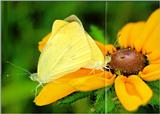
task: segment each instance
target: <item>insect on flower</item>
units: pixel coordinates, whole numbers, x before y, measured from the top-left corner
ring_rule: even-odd
[[[38,81],[40,83],[44,84],[57,79],[61,77],[66,74],[79,70],[81,68],[95,68],[103,65],[104,58],[102,53],[96,44],[91,37],[84,29],[81,23],[77,17],[73,15],[63,20],[56,20],[53,25],[52,30],[52,32],[47,41],[44,48],[43,49],[39,58],[37,73],[31,76],[31,79]]]
[[[160,38],[159,30],[160,26],[160,9],[158,9],[152,13],[148,20],[144,22],[129,23],[121,29],[118,35],[118,42],[121,48],[118,48],[110,44],[105,46],[99,42],[93,40],[84,30],[80,21],[76,21],[79,19],[70,19],[73,20],[68,22],[64,21],[57,21],[53,24],[52,33],[48,35],[40,42],[39,47],[42,53],[40,57],[38,68],[38,75],[37,79],[43,83],[47,83],[36,97],[34,101],[38,106],[46,105],[56,101],[74,92],[79,91],[89,91],[108,86],[114,84],[116,94],[121,103],[127,111],[133,111],[137,110],[140,105],[145,105],[149,102],[152,97],[153,93],[150,87],[143,81],[154,81],[160,79],[160,44],[159,46]],[[75,63],[68,64],[68,62],[65,62],[70,60],[70,56],[75,54],[75,52],[78,53],[73,59],[77,58],[76,59]],[[75,37],[71,40],[68,40],[67,34],[71,38],[67,33],[71,33],[71,35],[73,31]],[[70,44],[75,44],[75,49],[73,51],[69,47]],[[72,53],[66,54],[67,50],[71,51]],[[60,63],[66,63],[61,65],[57,63],[58,59]],[[104,69],[102,70],[96,68],[100,66]],[[54,53],[59,53],[59,55],[55,57]],[[53,39],[59,42],[54,44]],[[57,71],[55,75],[52,74],[53,71]],[[71,32],[64,32],[68,30],[72,30]],[[68,26],[72,26],[66,29],[64,28]],[[71,65],[75,66],[77,67],[68,67]],[[94,68],[95,72],[91,73]],[[78,30],[73,29],[74,27]],[[77,60],[78,56],[80,58]]]

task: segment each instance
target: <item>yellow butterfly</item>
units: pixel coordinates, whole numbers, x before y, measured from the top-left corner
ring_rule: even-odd
[[[39,81],[41,83],[47,83],[54,80],[59,78],[66,74],[73,72],[80,69],[81,68],[96,68],[103,65],[104,63],[104,57],[102,53],[98,47],[95,42],[87,32],[86,33],[81,22],[75,15],[70,16],[64,20],[57,20],[53,23],[51,36],[50,37],[40,55],[38,63],[37,73],[32,75],[32,79],[35,80]]]

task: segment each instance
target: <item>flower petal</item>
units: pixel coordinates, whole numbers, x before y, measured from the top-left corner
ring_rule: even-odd
[[[151,64],[154,63],[160,63],[160,48],[158,48],[154,50],[149,54],[147,56],[148,59]]]
[[[83,77],[76,78],[70,81],[69,84],[70,85],[76,89],[78,91],[89,91],[104,87],[109,85],[113,84],[115,77],[116,76],[113,76],[110,72],[106,72],[102,71],[100,73],[96,73],[92,75]],[[93,72],[95,72],[94,70]]]
[[[96,70],[83,68],[75,72],[65,75],[62,77],[56,80],[45,85],[40,92],[36,97],[34,101],[36,104],[36,105],[40,106],[49,104],[58,100],[76,91],[87,91],[92,90],[106,86],[112,84],[114,81],[115,75],[114,77],[111,73],[102,71],[103,70]],[[105,72],[105,75],[101,75],[104,74]]]
[[[106,52],[106,54],[111,54],[116,51],[116,47],[113,46],[115,45],[109,44],[105,46]]]
[[[128,23],[130,24],[125,25],[122,29],[118,34],[118,41],[121,47],[125,48],[129,47],[129,39],[131,38],[130,35],[132,29],[134,25],[133,23]]]
[[[131,94],[133,93],[129,93],[129,91],[128,92],[126,88],[126,82],[127,78],[123,76],[118,76],[115,81],[115,90],[118,97],[120,101],[126,110],[127,109],[129,111],[133,111],[137,109],[142,103],[140,98],[134,95]],[[134,91],[136,89],[130,84],[127,85],[131,85],[131,86],[132,87],[127,86],[129,90],[131,91]],[[133,88],[134,88],[134,90],[133,89],[131,90],[129,88]]]
[[[39,46],[38,46],[40,53],[51,36],[53,39],[53,37],[58,31],[59,29],[60,31],[60,27],[61,28],[68,23],[68,22],[61,20],[56,20],[53,24],[52,28],[52,32],[49,33],[42,39],[43,40],[39,42]]]
[[[76,90],[67,84],[54,81],[52,82],[51,82],[45,85],[38,95],[38,97],[37,95],[34,101],[36,105],[41,106],[49,104],[54,102],[74,92]]]
[[[107,53],[108,54],[111,54],[116,51],[116,47],[115,49],[114,45],[110,44],[105,45],[97,41],[96,42],[97,46],[99,47],[105,57]]]
[[[160,79],[160,64],[151,64],[147,66],[142,70],[144,71],[140,72],[140,74],[141,78],[147,81],[152,81]]]
[[[154,71],[156,72],[152,72],[144,75],[142,73],[141,76],[142,78],[147,81],[152,81],[159,80],[160,78],[160,71]]]
[[[160,9],[158,9],[154,12],[153,12],[145,24],[144,28],[139,37],[135,42],[134,45],[137,51],[142,51],[143,45],[144,44],[148,41],[149,38],[150,40],[150,37],[157,26],[158,24],[159,26],[160,20]],[[153,45],[155,44],[150,44]]]
[[[159,46],[160,40],[160,32],[159,34],[160,30],[160,21],[159,19],[159,23],[153,30],[153,32],[151,32],[149,38],[148,38],[146,42],[145,40],[145,43],[143,45],[142,51],[144,54],[147,53],[151,53],[153,50],[160,49],[160,44]]]
[[[44,47],[46,44],[51,35],[51,33],[49,33],[42,39],[43,40],[39,42],[38,47],[39,51],[41,52]]]
[[[135,23],[130,23],[123,27],[119,33],[118,34],[118,40],[121,47],[125,48],[129,47],[133,48],[134,44],[134,43],[139,37],[139,35],[143,29],[145,23],[143,22],[137,22]]]
[[[138,94],[142,101],[142,104],[145,105],[148,103],[152,96],[152,91],[146,83],[142,80],[140,80],[142,79],[137,76],[133,75],[131,76],[129,76],[128,81],[132,83],[135,87],[136,91],[137,89],[137,94]]]
[[[105,45],[97,41],[95,41],[97,45],[100,49],[104,56],[105,56],[107,52],[105,48]]]
[[[141,21],[140,22],[136,22],[134,25],[130,34],[129,43],[130,41],[130,47],[134,48],[134,43],[138,38],[139,40],[139,36],[143,30],[144,26],[145,26],[145,22]]]
[[[160,62],[160,58],[154,61],[151,61],[151,64],[159,64]]]
[[[137,76],[133,75],[131,76],[128,77],[128,78],[124,76],[118,76],[115,81],[115,90],[118,97],[120,101],[125,108],[126,109],[129,111],[133,111],[137,109],[140,105],[144,105],[148,103],[148,102],[152,96],[152,92],[150,88]]]

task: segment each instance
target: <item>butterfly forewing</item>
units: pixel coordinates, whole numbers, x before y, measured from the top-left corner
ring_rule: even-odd
[[[62,27],[56,34],[57,35],[51,36],[54,38],[50,38],[42,53],[41,54],[38,65],[38,77],[40,82],[45,83],[49,82],[53,80],[61,77],[65,74],[70,73],[79,69],[84,66],[88,65],[91,58],[91,51],[86,38],[83,28],[76,22],[72,22]]]
[[[89,64],[90,65],[85,66],[85,68],[95,68],[102,67],[104,64],[104,57],[101,51],[98,46],[97,46],[95,42],[87,32],[85,32],[86,37],[90,48],[91,50],[91,60]],[[70,15],[72,16],[67,17],[65,20],[69,22],[74,22],[72,21],[77,22],[83,29],[83,25],[79,18],[75,15]]]

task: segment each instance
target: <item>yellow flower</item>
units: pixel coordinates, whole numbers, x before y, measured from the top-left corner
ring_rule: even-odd
[[[92,72],[94,70],[90,69],[83,68],[77,71],[66,75],[60,78],[45,85],[33,102],[40,106],[49,104],[58,100],[76,91],[88,91],[93,90],[114,84],[116,93],[118,98],[126,110],[131,111],[137,110],[139,106],[144,105],[148,103],[152,96],[152,91],[147,85],[144,81],[152,81],[160,79],[160,36],[159,32],[160,24],[160,9],[157,9],[149,18],[146,22],[142,22],[130,23],[123,27],[118,34],[118,40],[120,48],[109,45],[104,46],[102,43],[96,42],[99,47],[105,56],[111,57],[111,61],[107,64],[110,68],[103,71],[101,70],[96,70]],[[43,48],[50,35],[49,33],[39,44],[39,51]]]
[[[40,91],[39,95],[35,98],[34,102],[38,105],[40,106],[49,104],[58,100],[76,91],[88,91],[93,90],[104,87],[105,86],[113,84],[114,80],[115,80],[115,76],[110,72],[99,70],[94,69],[94,72],[93,69],[81,68],[81,69],[77,71],[66,75],[60,78],[45,85],[41,91]],[[99,47],[105,56],[108,52],[112,52],[110,50],[108,51],[105,49],[109,48],[113,48],[112,44],[105,47],[105,46],[99,42],[96,42]],[[41,42],[39,42],[39,48],[40,52],[42,50],[50,35],[50,32],[49,34],[45,36]],[[114,50],[116,50],[115,48]]]

